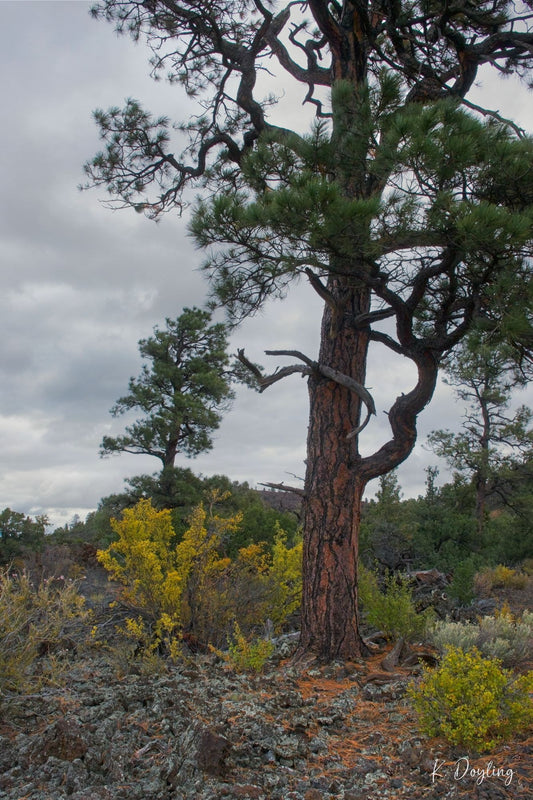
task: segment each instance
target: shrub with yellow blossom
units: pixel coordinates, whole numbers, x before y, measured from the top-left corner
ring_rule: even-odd
[[[409,694],[418,714],[422,731],[429,736],[440,735],[446,738],[450,743],[481,751],[490,750],[500,741],[526,729],[533,723],[533,704],[530,694],[533,690],[533,672],[517,676],[509,670],[503,669],[498,659],[483,657],[476,648],[466,652],[459,648],[449,647],[437,669],[426,668],[421,683],[410,685]]]
[[[33,582],[28,572],[14,573],[8,566],[0,569],[0,698],[6,693],[16,691],[29,691],[47,683],[60,683],[63,670],[63,662],[69,652],[62,647],[66,626],[79,624],[84,627],[88,620],[88,613],[84,608],[84,600],[73,581],[60,578]]]
[[[122,520],[111,520],[118,539],[105,550],[98,552],[98,558],[113,578],[124,584],[123,599],[150,622],[151,641],[170,650],[175,647],[172,639],[186,629],[205,644],[209,642],[218,646],[227,644],[236,619],[248,634],[270,618],[277,631],[300,604],[302,543],[298,541],[294,547],[288,547],[286,534],[278,527],[271,552],[263,543],[242,547],[233,561],[225,555],[229,540],[242,523],[241,513],[228,517],[219,517],[214,507],[226,497],[215,489],[208,498],[208,511],[201,505],[194,509],[189,519],[189,525],[180,542],[176,544],[169,511],[156,511],[149,500],[142,500],[133,508],[124,510]],[[132,620],[128,632],[130,638],[139,622]],[[138,631],[140,641],[145,639],[143,631]]]
[[[302,587],[302,565],[303,543],[301,535],[291,549],[287,545],[287,535],[277,523],[272,553],[272,558],[267,574],[270,586],[269,605],[269,615],[277,632],[281,629],[286,619],[298,609],[301,603]]]
[[[176,568],[172,550],[172,542],[174,534],[169,510],[157,511],[152,505],[150,500],[142,499],[132,508],[124,509],[121,520],[111,519],[111,525],[118,538],[105,550],[99,550],[96,556],[112,577],[124,584],[123,599],[129,604],[156,619],[164,612],[174,620],[175,624],[179,624],[181,600],[183,589],[183,577]]]
[[[245,637],[237,623],[235,622],[233,638],[229,645],[228,654],[226,659],[237,672],[261,672],[266,662],[271,655],[274,649],[273,643],[267,639],[261,638],[250,640]]]

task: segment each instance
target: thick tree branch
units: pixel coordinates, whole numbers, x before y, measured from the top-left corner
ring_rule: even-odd
[[[306,268],[305,272],[312,287],[321,298],[335,312],[337,308],[337,304],[334,297],[320,279],[310,268]]]
[[[331,368],[327,365],[317,364],[318,372],[325,377],[347,388],[358,396],[366,406],[372,416],[376,414],[375,403],[369,391],[359,383],[350,377],[341,373],[336,370]]]
[[[309,85],[311,94],[315,84],[327,86],[331,86],[331,74],[329,69],[318,66],[315,51],[322,46],[311,39],[305,46],[295,41],[295,31],[289,35],[290,41],[297,46],[303,49],[307,57],[308,65],[305,69],[292,59],[286,47],[278,38],[281,31],[272,27],[267,33],[265,37],[273,53],[283,68],[298,81]],[[285,23],[289,18],[289,13],[286,14]],[[280,12],[279,18],[284,13]]]
[[[368,328],[372,323],[384,320],[395,316],[395,310],[390,308],[382,309],[358,315],[354,318],[353,323],[354,327],[359,330]]]
[[[419,352],[415,361],[418,369],[418,378],[417,383],[413,390],[398,397],[387,414],[392,434],[392,438],[376,452],[360,460],[360,469],[368,481],[392,470],[405,460],[411,453],[416,441],[417,431],[416,424],[418,415],[430,401],[434,392],[438,371],[438,362],[429,350]]]
[[[402,355],[406,355],[405,347],[403,347],[395,340],[388,334],[384,332],[375,330],[370,330],[370,340],[381,343],[389,349],[397,354]]]

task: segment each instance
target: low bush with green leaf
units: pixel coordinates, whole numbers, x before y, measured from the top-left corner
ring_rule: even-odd
[[[413,599],[411,583],[407,577],[391,574],[387,576],[383,589],[379,585],[377,575],[360,564],[359,573],[359,594],[363,615],[367,623],[381,631],[390,640],[403,638],[409,642],[423,637],[433,617],[433,609],[427,609],[422,612],[418,612]]]
[[[523,661],[530,653],[533,642],[533,613],[525,610],[520,617],[516,617],[507,611],[503,611],[493,616],[485,616],[476,623],[468,622],[437,621],[430,631],[430,637],[432,642],[442,654],[451,647],[460,648],[465,651],[477,648],[483,656],[497,658],[506,666],[516,665]]]
[[[264,638],[255,638],[251,639],[246,637],[241,630],[237,622],[235,622],[233,636],[226,653],[215,648],[210,648],[221,657],[237,672],[253,672],[258,673],[262,671],[267,661],[274,652],[274,645],[272,641]]]
[[[71,645],[68,628],[77,621],[83,621],[87,615],[83,608],[84,602],[73,582],[61,579],[49,580],[34,584],[27,573],[17,574],[4,567],[0,572],[0,696],[10,691],[21,691],[40,684],[57,681],[60,675],[62,657]]]
[[[443,736],[449,743],[477,751],[487,751],[518,733],[526,732],[533,723],[533,703],[530,694],[533,690],[533,672],[518,676],[503,667],[498,659],[485,657],[475,648],[467,652],[458,647],[450,647],[446,652],[439,666],[434,669],[425,668],[423,676],[419,683],[410,685],[409,696],[419,717],[420,726],[423,733],[429,736]]]

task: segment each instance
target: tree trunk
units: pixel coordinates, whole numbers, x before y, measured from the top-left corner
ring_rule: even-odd
[[[163,466],[159,476],[159,483],[161,495],[171,504],[175,494],[175,461],[177,456],[179,440],[179,436],[176,435],[166,442],[164,453],[161,459]]]
[[[476,498],[476,517],[477,525],[478,543],[481,547],[481,542],[484,532],[485,524],[486,504],[490,457],[489,448],[489,444],[491,440],[491,421],[487,398],[489,387],[486,381],[482,392],[476,392],[480,404],[483,423],[480,441],[480,460],[475,478]]]
[[[359,469],[360,463],[356,437],[348,439],[347,435],[356,428],[360,421],[361,403],[356,394],[338,383],[313,375],[309,380],[310,407],[303,525],[304,533],[302,620],[300,652],[312,652],[325,660],[357,658],[367,652],[359,633],[357,586],[358,541],[362,498],[366,482]],[[322,339],[319,362],[349,376],[364,385],[369,334],[364,331],[357,331],[351,322],[358,314],[368,311],[369,297],[367,291],[343,285],[336,278],[328,287],[336,301],[336,308],[326,305],[322,326]]]
[[[486,507],[487,483],[486,477],[480,472],[475,479],[476,505],[475,513],[476,515],[476,525],[478,540],[478,547],[482,547],[482,539],[485,527]]]
[[[430,350],[420,348],[410,354],[417,366],[418,380],[412,391],[398,396],[388,413],[392,436],[377,452],[363,458],[358,451],[358,436],[348,436],[358,427],[361,413],[361,402],[357,394],[339,383],[316,374],[309,378],[310,410],[307,449],[307,464],[303,518],[304,538],[302,611],[300,653],[313,653],[326,661],[357,658],[368,652],[359,633],[357,580],[358,562],[358,542],[363,494],[368,481],[392,470],[409,456],[416,441],[416,418],[433,396],[438,370],[438,361]],[[326,304],[323,320],[319,363],[348,376],[361,385],[365,384],[369,331],[354,326],[354,319],[369,312],[370,297],[367,291],[337,277],[327,286],[332,300]]]

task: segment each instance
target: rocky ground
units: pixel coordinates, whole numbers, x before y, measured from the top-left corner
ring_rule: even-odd
[[[10,800],[211,800],[238,798],[260,800],[371,800],[379,798],[469,798],[491,800],[532,797],[531,770],[533,736],[502,747],[488,756],[477,757],[450,748],[443,740],[426,740],[418,734],[415,716],[404,698],[406,687],[419,667],[383,669],[383,649],[365,662],[324,666],[296,664],[287,659],[289,643],[285,642],[263,676],[236,675],[215,655],[194,655],[160,674],[146,675],[120,671],[107,652],[88,649],[71,655],[63,688],[46,688],[32,695],[3,698],[0,725],[0,798]]]
[[[381,643],[370,658],[356,663],[324,665],[291,661],[295,637],[282,638],[263,675],[237,675],[215,654],[189,655],[174,666],[160,660],[148,674],[140,662],[126,658],[112,634],[116,622],[108,610],[117,593],[101,569],[90,569],[80,586],[100,630],[111,632],[107,641],[89,644],[87,624],[64,641],[63,653],[43,653],[43,659],[58,658],[66,668],[59,686],[43,688],[31,694],[0,697],[0,800],[233,800],[375,800],[383,798],[422,800],[524,800],[533,796],[532,773],[533,736],[525,736],[482,757],[452,748],[441,739],[425,739],[418,731],[417,720],[405,697],[407,685],[420,673],[419,650],[399,668],[388,647]],[[444,597],[439,574],[419,573],[419,600],[434,605]],[[532,585],[503,599],[517,613],[532,605]],[[477,613],[490,613],[503,598],[482,597]],[[444,606],[442,616],[451,612]]]

